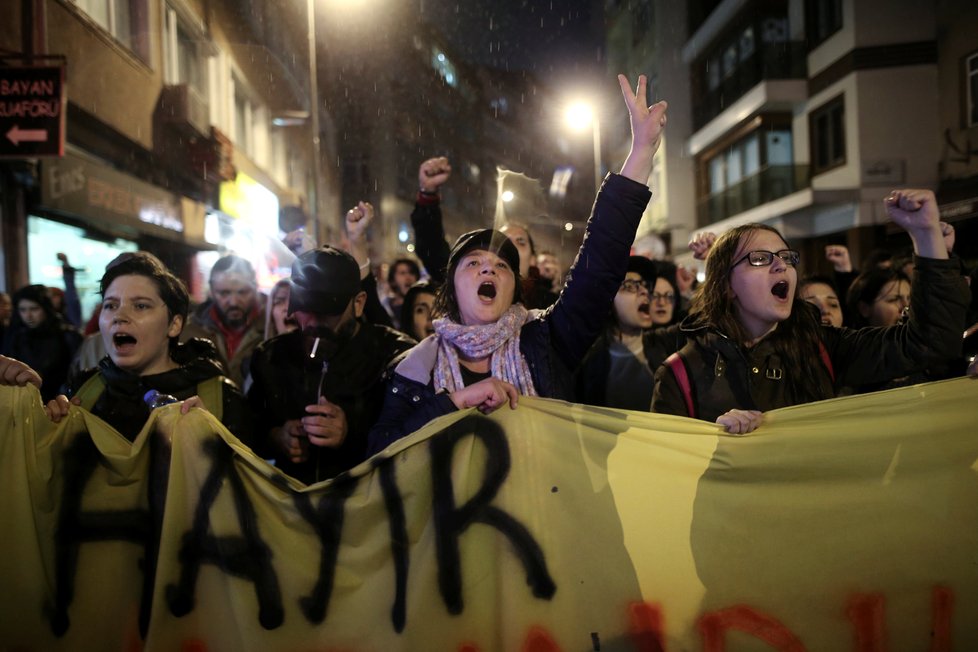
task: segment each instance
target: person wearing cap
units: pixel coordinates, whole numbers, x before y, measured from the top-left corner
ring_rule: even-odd
[[[608,174],[597,196],[580,251],[557,302],[544,312],[528,311],[522,302],[519,252],[506,235],[491,229],[475,230],[460,236],[448,253],[445,280],[436,298],[434,332],[398,361],[391,374],[382,414],[370,434],[370,454],[381,450],[390,443],[413,432],[432,419],[457,409],[476,408],[486,414],[506,404],[515,409],[520,394],[574,400],[573,373],[603,327],[602,315],[609,310],[626,274],[629,249],[651,194],[647,184],[666,119],[666,102],[646,105],[646,77],[640,76],[636,93],[622,74],[618,77],[632,126],[632,146],[619,174]]]
[[[414,345],[415,341],[389,327],[370,323],[363,318],[367,295],[361,286],[361,267],[350,254],[327,244],[297,257],[291,269],[289,310],[300,329],[279,335],[258,345],[251,364],[252,382],[247,397],[259,419],[259,429],[265,436],[268,452],[282,471],[307,484],[326,480],[364,460],[367,433],[378,415],[383,399],[382,374],[394,357]]]
[[[220,257],[211,270],[209,280],[210,298],[194,310],[181,336],[181,342],[196,337],[208,339],[214,343],[226,374],[239,388],[244,387],[244,381],[248,374],[250,359],[255,348],[264,338],[264,316],[258,299],[257,278],[254,268],[249,261],[233,254]]]

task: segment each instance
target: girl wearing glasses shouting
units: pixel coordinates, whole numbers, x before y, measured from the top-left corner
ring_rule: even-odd
[[[657,370],[652,411],[693,417],[719,423],[730,433],[741,434],[756,430],[768,410],[835,397],[837,388],[880,382],[908,374],[938,360],[959,357],[969,293],[957,265],[949,260],[941,229],[935,196],[928,190],[896,190],[883,200],[890,218],[909,233],[914,245],[915,266],[910,315],[906,322],[885,328],[848,329],[821,326],[818,310],[796,298],[799,256],[774,228],[756,224],[742,225],[720,236],[708,252],[705,281],[693,299],[689,315],[681,327],[689,342]]]

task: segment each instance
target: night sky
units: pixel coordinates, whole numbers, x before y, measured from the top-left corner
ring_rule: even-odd
[[[463,58],[473,63],[511,70],[522,69],[532,71],[541,78],[554,77],[553,81],[559,81],[570,76],[591,75],[603,66],[599,41],[592,26],[592,3],[582,0],[501,0],[493,1],[423,0],[423,18],[440,29]],[[594,4],[600,9],[600,2]]]

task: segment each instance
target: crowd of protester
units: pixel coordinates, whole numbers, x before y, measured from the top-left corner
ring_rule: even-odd
[[[515,221],[465,233],[449,244],[441,216],[441,190],[451,179],[451,164],[443,156],[422,161],[412,222],[418,259],[399,258],[383,266],[370,264],[367,236],[375,211],[365,200],[345,214],[346,248],[312,243],[304,233],[289,234],[284,242],[296,255],[290,275],[262,294],[252,263],[232,253],[221,257],[210,271],[208,300],[193,308],[185,285],[150,252],[123,253],[107,266],[100,284],[101,303],[83,333],[73,267],[61,256],[65,290],[30,285],[0,296],[0,383],[37,385],[50,419],[60,422],[74,405],[83,406],[134,441],[151,415],[143,395],[152,388],[184,401],[182,411],[197,407],[211,411],[241,441],[299,481],[310,483],[333,477],[441,415],[471,407],[487,413],[505,406],[516,408],[520,396],[540,396],[602,406],[692,417],[717,423],[736,435],[762,427],[766,411],[796,404],[977,372],[974,360],[978,327],[977,279],[954,257],[954,229],[939,220],[935,197],[929,190],[895,190],[882,200],[890,219],[909,234],[915,251],[911,258],[876,252],[856,271],[845,246],[831,244],[824,253],[832,275],[799,277],[800,256],[775,228],[744,224],[722,234],[699,233],[689,247],[706,264],[705,281],[670,262],[633,255],[630,248],[652,192],[646,184],[667,121],[665,101],[648,106],[644,76],[633,89],[619,77],[632,131],[631,149],[619,173],[609,173],[598,192],[578,256],[566,270],[552,251],[536,251],[530,228]]]

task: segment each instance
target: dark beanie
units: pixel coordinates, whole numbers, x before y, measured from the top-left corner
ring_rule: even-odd
[[[468,253],[474,250],[483,250],[491,252],[504,259],[518,278],[520,267],[520,255],[516,247],[504,233],[491,229],[480,229],[465,233],[457,239],[451,250],[448,261],[448,274],[452,275],[459,261]]]

